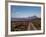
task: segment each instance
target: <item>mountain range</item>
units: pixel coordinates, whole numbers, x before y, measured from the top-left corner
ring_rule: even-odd
[[[11,21],[31,21],[35,19],[39,19],[40,18],[36,16],[32,16],[32,17],[20,18],[11,18]]]

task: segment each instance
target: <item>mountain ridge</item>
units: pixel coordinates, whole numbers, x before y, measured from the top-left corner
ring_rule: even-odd
[[[40,17],[34,16],[30,17],[24,18],[11,18],[11,21],[31,21],[31,20],[39,18]]]

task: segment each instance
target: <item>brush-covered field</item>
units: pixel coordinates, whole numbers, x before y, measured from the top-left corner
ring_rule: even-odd
[[[41,28],[41,19],[39,18],[35,19],[31,20],[33,21],[11,21],[11,31],[23,31],[34,30],[40,30]]]

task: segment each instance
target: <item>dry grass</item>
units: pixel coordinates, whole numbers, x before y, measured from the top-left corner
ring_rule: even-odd
[[[36,28],[36,30],[40,30],[41,29],[41,19],[36,19],[31,21],[11,21],[11,31],[27,31],[28,30],[28,25],[30,24],[30,30],[35,30],[34,27]],[[31,22],[32,24],[30,24]],[[32,26],[33,23],[33,26]],[[33,27],[33,26],[35,26]]]

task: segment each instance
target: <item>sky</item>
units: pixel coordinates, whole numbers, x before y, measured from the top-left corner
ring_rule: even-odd
[[[19,18],[30,17],[34,16],[41,17],[41,7],[35,6],[20,6],[12,5],[11,8],[11,18]]]

